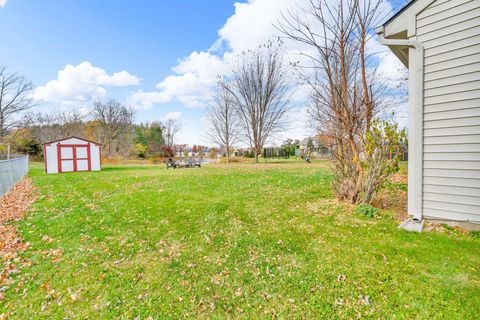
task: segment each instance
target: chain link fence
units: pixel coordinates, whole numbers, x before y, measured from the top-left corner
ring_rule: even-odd
[[[0,197],[7,192],[28,173],[28,168],[29,160],[28,156],[22,156],[7,160],[0,160]]]

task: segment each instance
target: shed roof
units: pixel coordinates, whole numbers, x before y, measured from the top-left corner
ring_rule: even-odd
[[[74,138],[77,139],[87,142],[93,143],[97,145],[101,145],[101,144],[94,141],[93,141],[83,138],[75,136],[70,136],[68,137],[44,143],[41,145],[47,145],[58,142]]]

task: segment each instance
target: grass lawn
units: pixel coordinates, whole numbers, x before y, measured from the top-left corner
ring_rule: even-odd
[[[30,248],[21,255],[28,260],[0,303],[0,314],[9,313],[9,319],[111,319],[246,318],[358,318],[478,319],[480,312],[480,236],[474,233],[464,234],[452,230],[416,234],[398,230],[390,212],[382,210],[379,218],[357,217],[351,207],[337,203],[331,192],[329,171],[321,161],[308,165],[290,162],[286,163],[211,165],[196,169],[165,170],[163,166],[107,166],[102,172],[50,175],[44,175],[42,164],[33,164],[30,175],[41,196],[25,220],[17,223],[25,242],[30,242]],[[403,189],[404,185],[389,187]]]

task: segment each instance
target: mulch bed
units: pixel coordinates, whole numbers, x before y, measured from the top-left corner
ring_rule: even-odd
[[[15,226],[8,223],[23,219],[24,214],[35,200],[37,195],[34,187],[29,179],[26,178],[21,181],[9,192],[0,198],[0,287],[0,301],[4,299],[4,291],[8,288],[11,283],[10,275],[18,272],[18,263],[22,263],[18,256],[19,252],[24,250],[28,247],[29,243],[23,243],[22,239]]]

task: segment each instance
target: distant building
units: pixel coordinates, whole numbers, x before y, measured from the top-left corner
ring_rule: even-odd
[[[300,141],[299,145],[300,153],[313,152],[313,155],[326,157],[330,157],[333,146],[332,140],[325,134],[318,134],[312,137],[307,137]],[[310,145],[311,150],[308,150],[309,146],[309,141],[311,141],[311,147]]]

